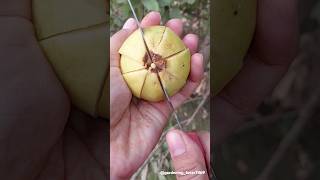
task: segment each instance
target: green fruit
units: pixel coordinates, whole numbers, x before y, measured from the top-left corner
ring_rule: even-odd
[[[157,102],[163,100],[165,96],[164,96],[159,79],[158,78],[157,73],[159,73],[159,77],[164,87],[170,96],[172,96],[178,92],[186,83],[190,70],[190,51],[185,46],[183,42],[171,29],[164,26],[153,26],[144,28],[144,35],[146,43],[152,56],[153,62],[149,60],[147,51],[140,32],[138,29],[130,35],[124,42],[119,51],[121,55],[120,66],[123,77],[134,96],[148,101]]]
[[[256,18],[256,12],[257,0],[215,0],[212,5],[213,7],[213,16],[212,21],[213,25],[211,26],[213,29],[212,45],[213,49],[213,61],[212,68],[213,74],[212,81],[213,89],[213,94],[217,94],[239,71],[243,64],[243,59],[246,54],[251,42],[254,33]]]
[[[107,104],[109,96],[107,92],[109,85],[108,81],[109,71],[109,65],[107,51],[107,33],[106,1],[102,0],[33,0],[32,4],[33,18],[38,40],[46,56],[70,97],[73,104],[81,110],[93,116],[109,117],[108,113],[109,105]]]

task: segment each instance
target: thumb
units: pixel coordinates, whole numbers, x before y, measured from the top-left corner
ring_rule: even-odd
[[[173,165],[176,173],[177,173],[177,179],[180,180],[188,179],[207,180],[209,179],[207,174],[206,163],[202,151],[197,144],[197,143],[192,140],[188,135],[181,131],[177,130],[172,130],[167,134],[166,138],[171,156],[173,161]]]
[[[134,19],[133,18],[129,18],[124,24],[122,29],[113,35],[110,39],[110,63],[111,67],[114,66],[116,67],[119,66],[120,55],[119,55],[118,51],[122,45],[123,43],[137,27],[137,25]]]

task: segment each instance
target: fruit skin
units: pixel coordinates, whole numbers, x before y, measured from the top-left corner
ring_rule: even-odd
[[[152,26],[150,27],[144,28],[144,35],[147,45],[153,56],[155,56],[154,63],[148,60],[148,55],[140,32],[138,29],[128,37],[121,47],[119,51],[121,55],[120,66],[123,77],[134,96],[148,101],[155,102],[161,101],[165,98],[157,75],[157,71],[153,67],[159,70],[159,77],[170,96],[176,94],[186,83],[190,70],[190,52],[178,36],[170,29],[164,26]]]
[[[213,76],[211,79],[212,87],[212,93],[217,94],[240,70],[243,64],[243,60],[251,43],[254,32],[256,20],[256,12],[257,0],[215,0],[212,5],[213,7],[213,18],[211,18],[213,35],[212,38],[213,40],[211,45],[213,54],[212,68]]]
[[[109,58],[107,54],[107,30],[106,1],[102,0],[32,0],[32,7],[33,21],[35,26],[37,38],[47,58],[71,99],[73,105],[79,109],[95,117],[100,116],[100,117],[109,118],[109,95],[108,91],[109,87]]]

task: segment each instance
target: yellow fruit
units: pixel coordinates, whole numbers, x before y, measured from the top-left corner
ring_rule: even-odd
[[[72,103],[81,110],[93,116],[98,116],[108,118],[109,106],[108,101],[109,95],[108,91],[109,87],[109,64],[107,52],[107,27],[106,4],[106,0],[33,0],[32,5],[33,21],[35,26],[37,38],[46,56],[71,99]]]
[[[121,71],[127,84],[134,96],[149,101],[156,102],[164,99],[164,95],[160,85],[160,81],[162,82],[170,97],[171,96],[177,93],[185,84],[190,71],[190,52],[178,36],[170,29],[164,26],[152,26],[144,29],[145,40],[153,58],[152,62],[149,57],[139,30],[137,30],[128,37],[121,47],[119,51],[121,55],[120,64]],[[159,79],[157,73],[157,72],[159,72]]]
[[[213,46],[213,61],[212,65],[213,77],[211,78],[213,94],[217,94],[238,72],[242,66],[244,57],[246,54],[251,42],[254,33],[256,18],[256,12],[257,0],[215,0],[212,5],[213,7],[213,18],[211,18],[213,24],[211,27],[213,31],[211,48]]]

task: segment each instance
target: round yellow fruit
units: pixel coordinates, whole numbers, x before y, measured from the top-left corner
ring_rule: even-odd
[[[152,58],[150,59],[139,30],[137,30],[130,35],[124,42],[119,51],[121,55],[120,64],[121,71],[124,78],[133,95],[142,99],[153,102],[157,102],[164,99],[164,95],[160,84],[161,82],[171,97],[178,92],[186,83],[190,70],[190,51],[185,46],[181,39],[169,28],[162,26],[152,26],[150,27],[144,28],[144,36]]]
[[[37,38],[45,54],[53,69],[69,95],[73,105],[82,111],[96,117],[97,116],[108,118],[109,106],[108,100],[109,96],[108,90],[109,88],[109,64],[107,50],[107,27],[106,4],[106,0],[32,0],[32,6],[33,22],[35,26]]]
[[[213,32],[212,37],[212,48],[213,58],[212,65],[213,77],[211,77],[213,94],[216,94],[238,73],[242,66],[244,58],[251,43],[254,32],[256,20],[256,12],[257,0],[216,0],[212,3],[213,8],[212,28]]]

